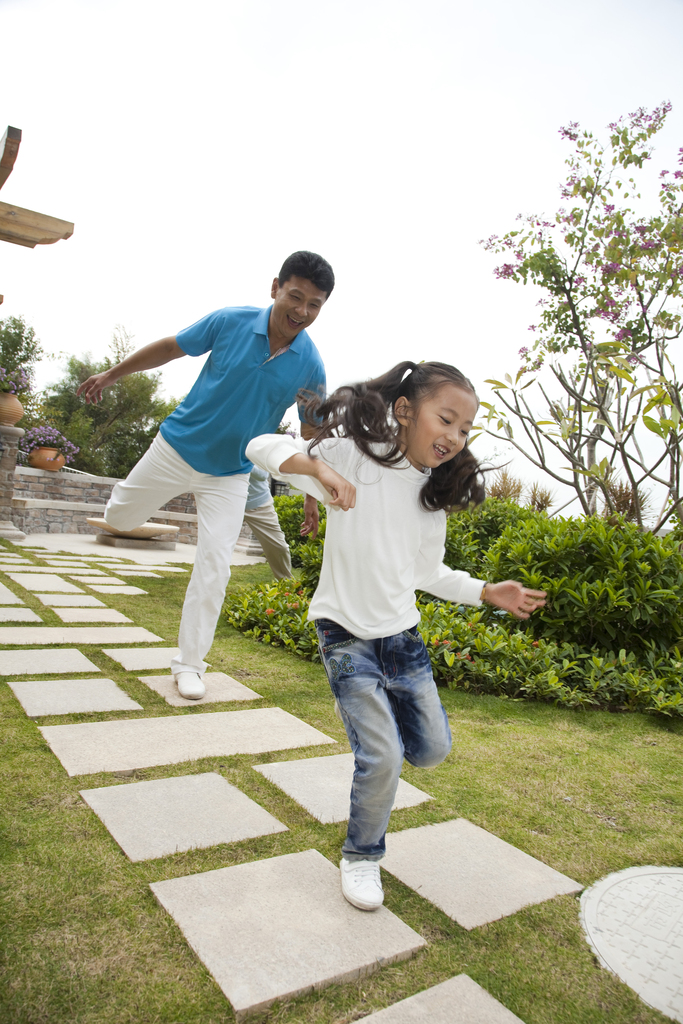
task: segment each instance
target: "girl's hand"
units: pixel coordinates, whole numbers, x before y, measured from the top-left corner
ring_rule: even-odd
[[[502,609],[509,612],[519,619],[527,619],[534,610],[545,605],[546,592],[527,589],[517,582],[510,580],[495,584],[487,584],[486,588],[485,601]]]
[[[345,511],[355,507],[356,499],[356,490],[354,486],[320,460],[316,460],[316,477],[321,484],[332,496],[333,500],[330,504]]]

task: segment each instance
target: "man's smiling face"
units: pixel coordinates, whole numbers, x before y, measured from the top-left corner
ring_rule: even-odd
[[[273,335],[273,329],[287,343],[292,341],[300,331],[307,328],[315,320],[327,298],[326,293],[318,288],[308,279],[294,276],[280,285],[277,278],[273,281],[271,296],[274,300],[269,323],[269,333]]]

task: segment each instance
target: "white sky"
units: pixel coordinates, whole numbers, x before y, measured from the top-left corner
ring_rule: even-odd
[[[510,228],[518,212],[555,212],[568,148],[556,131],[571,119],[598,131],[621,114],[670,99],[675,108],[657,142],[657,165],[671,167],[683,137],[683,0],[574,0],[570,5],[538,0],[343,0],[193,0],[0,0],[0,134],[7,123],[24,130],[19,157],[0,199],[76,222],[73,238],[33,250],[0,242],[0,315],[25,314],[49,352],[105,354],[115,324],[123,324],[139,346],[176,331],[223,305],[269,305],[269,286],[285,256],[300,247],[318,251],[333,264],[338,286],[310,332],[327,363],[329,387],[382,372],[402,358],[455,362],[490,399],[484,378],[514,371],[536,314],[534,291],[492,277],[495,260],[477,245],[478,239]],[[167,394],[186,394],[202,363],[188,358],[163,371]],[[41,384],[59,376],[56,364],[43,363]],[[533,468],[516,463],[515,470],[533,479]]]

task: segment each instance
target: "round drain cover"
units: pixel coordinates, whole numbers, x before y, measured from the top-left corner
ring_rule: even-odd
[[[609,875],[585,891],[581,898],[581,921],[589,943],[600,962],[634,990],[647,1004],[683,1024],[683,868],[647,867],[629,868]]]

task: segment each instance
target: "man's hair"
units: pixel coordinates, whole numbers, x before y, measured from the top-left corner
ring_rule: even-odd
[[[297,251],[289,256],[283,264],[278,277],[278,282],[281,286],[292,277],[296,276],[309,280],[320,290],[325,292],[328,299],[334,287],[335,279],[331,265],[322,257],[315,253],[307,251]]]

